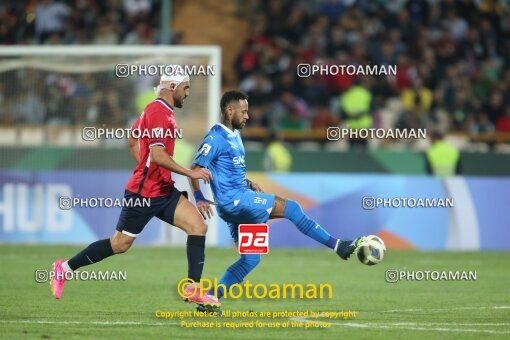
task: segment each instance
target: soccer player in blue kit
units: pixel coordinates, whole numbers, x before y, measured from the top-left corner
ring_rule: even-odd
[[[214,125],[205,137],[193,161],[191,169],[198,167],[208,168],[214,179],[210,182],[219,216],[228,223],[233,240],[238,243],[238,225],[245,223],[266,223],[269,219],[280,218],[285,218],[291,221],[300,232],[335,251],[342,259],[347,260],[364,241],[364,237],[360,237],[354,240],[343,240],[331,237],[329,233],[304,213],[300,205],[295,201],[264,193],[260,186],[246,178],[245,152],[239,130],[243,128],[249,118],[247,95],[239,91],[227,91],[222,97],[220,102],[221,114],[221,123]],[[240,258],[228,268],[218,283],[224,284],[227,289],[235,283],[241,283],[244,279],[261,261],[261,254],[242,254]],[[212,202],[206,199],[200,189],[198,180],[190,180],[197,204],[197,208],[204,218],[211,217],[213,213],[211,206]],[[225,294],[220,285],[218,291],[219,299]]]

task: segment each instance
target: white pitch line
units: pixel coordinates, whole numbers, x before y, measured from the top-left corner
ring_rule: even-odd
[[[63,321],[41,320],[0,320],[0,323],[28,324],[46,324],[69,325],[103,325],[107,326],[126,325],[149,326],[171,326],[180,325],[180,323],[170,322],[159,322],[151,323],[124,321],[114,321],[110,322],[106,321]]]
[[[424,309],[396,309],[394,310],[375,311],[369,311],[369,313],[373,312],[388,313],[392,313],[409,312],[421,312],[426,310]]]
[[[366,311],[370,313],[376,312],[383,313],[390,313],[411,312],[419,312],[428,311],[426,312],[435,311],[443,311],[462,310],[483,309],[510,309],[510,306],[485,306],[477,307],[469,306],[467,307],[461,307],[445,308],[427,309],[429,308],[423,309],[420,308],[416,309],[417,308],[411,309],[396,309],[392,310],[374,311]]]
[[[391,325],[396,325],[396,326],[400,325],[405,326],[420,326],[428,325],[447,326],[451,325],[458,326],[510,326],[510,323],[458,323],[454,322],[450,323],[446,322],[418,322],[420,323],[412,322],[401,322],[399,323],[391,323]]]
[[[332,325],[348,327],[357,328],[389,329],[413,330],[424,331],[431,331],[454,332],[477,333],[502,334],[510,334],[510,329],[509,331],[501,330],[490,330],[468,329],[442,328],[415,327],[405,326],[399,326],[399,324],[390,324],[392,323],[384,324],[358,323],[347,322],[343,323],[338,323],[325,321],[321,320],[321,322],[326,322]],[[291,318],[290,320],[298,322],[309,323],[313,323],[314,321],[303,318]]]
[[[510,331],[504,330],[490,330],[472,329],[439,328],[425,327],[428,326],[472,326],[499,327],[510,326],[510,323],[432,323],[423,322],[421,323],[387,323],[383,324],[371,323],[362,323],[346,322],[340,323],[332,322],[322,319],[321,322],[327,322],[333,325],[358,328],[394,329],[400,329],[426,331],[460,332],[477,333],[504,334],[510,334]],[[510,306],[486,306],[482,307],[459,307],[436,309],[407,309],[380,311],[374,311],[362,312],[365,313],[387,313],[437,311],[447,311],[473,309],[510,309]],[[290,320],[307,323],[316,321],[308,318],[290,318]],[[323,314],[319,314],[320,317]]]

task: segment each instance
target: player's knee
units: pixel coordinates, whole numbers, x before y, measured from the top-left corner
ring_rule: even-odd
[[[123,239],[117,240],[119,239],[112,239],[111,242],[112,249],[115,254],[118,254],[127,252],[131,246],[133,242],[133,240]]]
[[[260,264],[261,260],[261,255],[259,254],[245,254],[241,256],[243,260],[250,269],[251,270],[252,270]]]
[[[204,220],[200,217],[195,219],[190,220],[187,224],[186,229],[188,235],[206,235],[207,231],[207,225]]]
[[[286,201],[286,205],[284,213],[284,217],[291,220],[300,215],[304,213],[299,203],[291,199],[287,199]]]

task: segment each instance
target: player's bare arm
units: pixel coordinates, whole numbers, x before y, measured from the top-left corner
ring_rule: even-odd
[[[247,185],[248,188],[256,192],[264,193],[262,192],[264,192],[261,187],[261,186],[254,182],[248,179],[246,179]]]
[[[212,179],[210,171],[204,168],[199,168],[189,169],[184,167],[180,165],[176,162],[166,152],[163,146],[157,145],[151,146],[150,158],[152,162],[169,170],[175,173],[183,175],[192,179],[202,179],[208,185]]]
[[[214,202],[206,199],[201,194],[199,183],[198,179],[194,179],[189,176],[190,185],[195,196],[197,208],[203,217],[204,219],[211,218],[214,214],[213,210],[211,206],[215,204]],[[202,168],[195,164],[191,164],[191,168],[192,172],[195,169]]]

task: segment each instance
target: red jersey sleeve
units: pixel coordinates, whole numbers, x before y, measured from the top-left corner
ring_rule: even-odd
[[[160,145],[165,147],[164,138],[164,133],[165,129],[168,129],[168,118],[166,114],[162,110],[152,109],[145,113],[145,123],[144,130],[142,134],[143,135],[148,137],[148,143],[149,147],[156,145]]]

